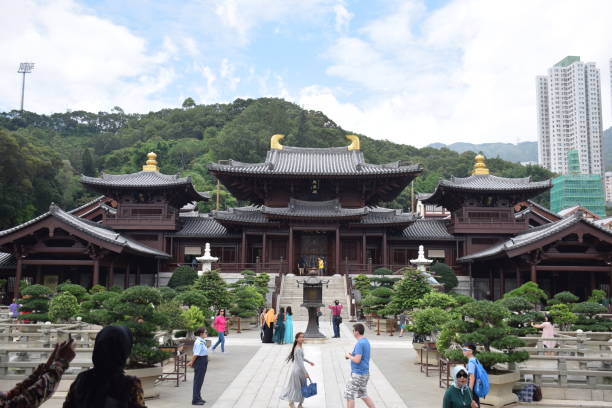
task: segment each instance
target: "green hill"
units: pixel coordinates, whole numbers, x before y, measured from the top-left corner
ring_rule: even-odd
[[[157,152],[162,173],[190,175],[198,191],[213,191],[215,182],[206,170],[206,163],[229,158],[246,162],[263,161],[269,146],[270,135],[277,133],[285,134],[284,145],[323,147],[348,145],[344,135],[354,133],[341,128],[321,112],[304,110],[297,105],[280,99],[262,98],[235,101],[227,104],[200,105],[187,109],[166,109],[146,114],[125,114],[119,107],[107,112],[92,113],[80,111],[42,115],[29,112],[20,113],[15,111],[0,114],[0,192],[0,229],[15,225],[47,210],[52,200],[64,208],[72,208],[92,198],[91,194],[83,189],[78,181],[78,174],[96,175],[100,172],[119,173],[140,171],[149,151]],[[360,135],[361,147],[367,160],[374,163],[402,160],[423,164],[426,170],[415,182],[415,192],[431,192],[441,177],[466,176],[471,172],[475,152],[458,153],[447,148],[418,148]],[[493,174],[518,178],[531,175],[535,181],[550,178],[552,173],[537,166],[524,166],[497,158],[490,158],[486,161]],[[384,204],[397,208],[410,208],[410,189],[406,189],[394,202]],[[241,205],[228,192],[223,192],[223,206]],[[200,210],[210,210],[210,203],[201,203]]]

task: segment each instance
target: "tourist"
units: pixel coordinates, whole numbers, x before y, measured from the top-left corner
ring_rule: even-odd
[[[293,340],[294,342],[293,331],[293,317],[292,310],[291,306],[288,306],[286,310],[285,328],[285,332],[284,341],[287,344],[291,344]]]
[[[17,299],[15,298],[13,298],[13,302],[9,305],[9,311],[12,319],[17,319],[17,318],[19,314],[19,309],[21,306],[21,305],[17,303]]]
[[[56,344],[46,363],[39,365],[30,376],[6,393],[0,391],[0,408],[34,408],[38,407],[51,397],[56,390],[63,374],[75,356],[73,340]]]
[[[453,368],[452,375],[453,382],[447,389],[444,395],[442,408],[464,408],[469,407],[474,408],[478,406],[472,397],[472,392],[469,387],[468,382],[468,374],[467,370],[464,366],[458,365]]]
[[[220,309],[217,314],[213,322],[213,327],[218,333],[218,340],[212,348],[213,352],[215,352],[217,346],[220,345],[221,347],[221,352],[224,353],[225,335],[227,320],[225,316],[225,309]]]
[[[475,356],[476,352],[476,345],[472,343],[465,343],[462,348],[463,354],[468,360],[467,369],[469,377],[468,382],[469,387],[471,391],[473,400],[477,405],[471,404],[475,408],[480,407],[479,399],[478,395],[474,392],[474,388],[476,383],[476,365],[480,363]]]
[[[406,327],[407,316],[405,311],[403,311],[399,316],[399,321],[400,333],[399,337],[403,337],[404,331]]]
[[[324,274],[325,265],[325,261],[320,257],[318,257],[317,261],[319,273],[320,276]]]
[[[342,322],[341,314],[343,307],[338,300],[334,300],[334,305],[329,305],[328,308],[332,310],[332,320],[334,336],[331,338],[340,338],[340,325]]]
[[[145,407],[143,390],[139,377],[125,375],[124,370],[133,345],[133,339],[131,331],[125,326],[108,326],[99,331],[96,337],[92,356],[93,368],[79,374],[71,385],[62,408],[103,408],[111,406],[118,406],[132,408],[138,408]]]
[[[364,324],[358,323],[353,325],[353,334],[357,341],[352,353],[346,353],[345,358],[351,360],[351,378],[347,383],[345,388],[344,397],[347,401],[347,408],[351,408],[355,407],[355,398],[359,398],[370,408],[374,408],[375,404],[371,398],[367,396],[367,384],[369,377],[369,362],[371,351],[371,347],[368,339],[364,337],[365,329]]]
[[[300,257],[297,264],[300,277],[302,275],[303,275],[305,267],[305,262],[304,257]]]
[[[544,314],[544,321],[540,324],[535,324],[531,321],[531,326],[538,329],[542,329],[542,338],[548,340],[543,340],[543,347],[551,349],[557,347],[557,341],[553,340],[555,336],[555,332],[551,316]],[[554,352],[546,352],[545,355],[554,355]]]
[[[281,307],[279,313],[276,318],[276,321],[274,333],[274,342],[277,344],[284,344],[285,326],[285,311],[284,307]]]
[[[299,403],[298,408],[302,408],[304,397],[301,390],[306,384],[306,379],[310,377],[304,366],[304,362],[308,363],[312,366],[316,365],[304,357],[303,349],[304,333],[298,332],[295,337],[292,349],[286,361],[289,362],[293,362],[292,370],[288,380],[287,385],[280,399],[288,401],[290,408],[295,408],[294,402]]]
[[[186,365],[194,368],[194,375],[192,397],[192,405],[204,405],[206,401],[201,398],[201,391],[208,364],[208,352],[205,339],[207,334],[205,327],[201,327],[196,330],[195,335],[196,337],[193,348],[193,355],[191,360]]]
[[[275,314],[274,309],[270,308],[265,315],[263,323],[263,332],[262,343],[273,343],[273,334],[274,328]]]

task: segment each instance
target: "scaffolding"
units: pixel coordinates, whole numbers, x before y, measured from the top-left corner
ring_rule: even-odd
[[[552,179],[552,188],[550,192],[551,210],[557,213],[563,209],[579,205],[602,217],[606,217],[605,206],[605,195],[603,187],[603,183],[601,175],[595,174],[580,174],[580,169],[579,154],[578,150],[570,150],[568,153],[568,166],[569,174]]]

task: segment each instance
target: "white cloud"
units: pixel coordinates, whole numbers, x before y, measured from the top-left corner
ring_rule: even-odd
[[[6,4],[0,16],[0,25],[5,33],[11,33],[10,37],[5,35],[0,41],[0,110],[10,110],[18,107],[20,90],[16,69],[20,61],[30,60],[36,63],[36,69],[27,78],[25,107],[29,110],[47,112],[83,109],[92,111],[107,110],[117,105],[128,111],[139,111],[164,107],[165,103],[159,99],[157,94],[166,89],[175,79],[174,69],[166,65],[176,52],[176,47],[169,38],[165,39],[160,49],[153,53],[148,50],[145,40],[133,34],[126,28],[91,14],[71,0],[61,0],[50,2],[23,0]]]
[[[422,1],[399,2],[388,14],[366,24],[354,35],[341,37],[329,48],[326,56],[331,61],[326,73],[349,83],[344,89],[352,90],[357,85],[360,97],[340,95],[342,82],[334,89],[315,87],[304,89],[299,100],[310,108],[322,110],[343,127],[370,135],[421,146],[436,141],[451,143],[455,141],[478,142],[536,140],[535,77],[567,55],[581,55],[584,61],[596,61],[601,71],[604,124],[610,123],[608,58],[612,55],[612,39],[609,17],[612,13],[612,2],[561,0],[553,4],[545,0],[524,1],[455,0],[432,13],[427,13]]]
[[[350,13],[343,2],[333,5],[333,9],[335,16],[335,28],[337,32],[345,32],[348,28],[351,19],[352,19],[353,15],[354,14]]]

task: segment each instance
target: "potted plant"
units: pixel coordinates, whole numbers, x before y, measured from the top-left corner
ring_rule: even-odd
[[[421,343],[417,343],[413,342],[413,347],[419,358],[422,349],[426,347],[429,349],[429,359],[428,364],[436,366],[439,364],[439,354],[436,347],[436,340],[438,333],[450,319],[451,314],[442,308],[436,307],[429,307],[415,311],[412,315],[413,322],[410,326],[410,330],[416,335],[421,336],[425,341]]]
[[[513,369],[516,363],[527,360],[529,356],[528,352],[515,350],[525,345],[524,341],[515,336],[510,334],[510,330],[505,321],[510,315],[510,311],[500,303],[483,300],[464,304],[456,310],[462,317],[448,322],[440,336],[444,341],[438,341],[439,350],[444,350],[444,355],[452,361],[465,361],[459,345],[469,342],[481,345],[483,350],[479,352],[476,356],[489,374],[490,391],[486,398],[481,399],[481,404],[500,407],[517,401],[517,396],[512,393],[512,387],[520,378],[519,372]],[[504,368],[502,364],[508,364]]]
[[[142,383],[145,398],[157,397],[159,395],[155,387],[155,382],[163,371],[162,366],[157,364],[168,358],[168,354],[158,349],[154,333],[163,322],[163,318],[156,309],[161,301],[161,295],[156,289],[146,286],[135,286],[125,290],[122,294],[108,302],[113,308],[112,312],[118,317],[116,324],[125,325],[132,331],[134,338],[134,343],[125,374],[139,377]]]
[[[534,304],[522,297],[506,297],[497,301],[511,312],[506,321],[510,329],[510,334],[518,336],[525,336],[529,334],[537,333],[537,329],[534,329],[529,323],[534,322],[543,321],[544,317],[543,313],[534,311]]]
[[[68,292],[62,292],[50,300],[48,314],[49,320],[53,322],[66,322],[75,317],[79,311],[79,305],[76,297]]]
[[[49,321],[48,313],[49,303],[49,298],[52,290],[45,286],[38,284],[34,285],[30,285],[22,289],[21,292],[22,298],[18,301],[22,305],[19,310],[26,313],[19,315],[18,320],[37,322]],[[28,331],[28,329],[24,327],[21,331]],[[35,327],[30,331],[36,331]]]

